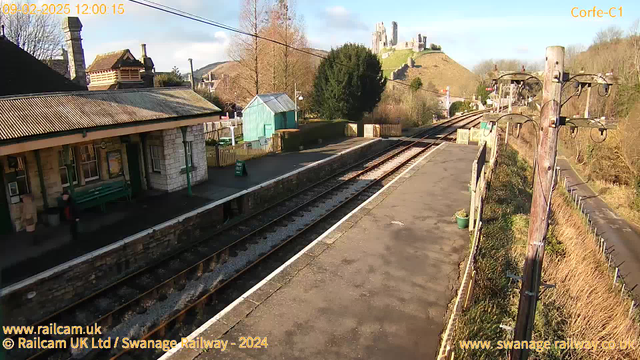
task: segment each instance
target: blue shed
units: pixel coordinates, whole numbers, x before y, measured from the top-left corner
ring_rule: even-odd
[[[261,137],[271,137],[276,130],[287,129],[296,129],[297,125],[295,121],[295,104],[286,93],[274,93],[272,94],[259,94],[252,99],[243,110],[243,137],[245,141],[253,141],[257,140]]]

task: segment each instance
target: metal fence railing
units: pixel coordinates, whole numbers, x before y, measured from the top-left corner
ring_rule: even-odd
[[[475,280],[475,260],[482,235],[482,210],[487,191],[487,186],[490,181],[495,167],[497,155],[498,133],[497,127],[494,126],[490,138],[491,147],[488,147],[487,141],[480,142],[480,148],[472,166],[472,175],[470,184],[471,200],[469,226],[469,230],[473,233],[471,250],[467,261],[462,279],[448,323],[444,332],[439,352],[438,360],[453,359],[454,354],[452,341],[454,336],[454,329],[462,310],[468,307],[472,301],[474,278]]]

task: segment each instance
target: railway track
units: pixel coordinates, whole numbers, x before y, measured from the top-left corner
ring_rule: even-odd
[[[249,274],[271,266],[262,264],[278,259],[286,261],[286,248],[294,249],[293,243],[305,244],[304,238],[311,239],[320,230],[331,226],[333,218],[339,219],[377,191],[384,180],[415,162],[418,156],[435,144],[422,141],[437,134],[442,135],[440,142],[461,127],[469,127],[480,121],[481,113],[477,112],[454,118],[422,131],[418,140],[405,140],[342,171],[319,181],[277,203],[246,218],[222,228],[203,241],[181,250],[31,325],[35,326],[52,323],[59,325],[90,325],[96,323],[102,326],[102,337],[124,337],[145,339],[166,336],[167,330],[178,333],[199,323],[193,313],[211,312],[216,306],[206,306],[219,290],[245,276],[250,284],[258,275]],[[125,351],[114,354],[112,350],[94,351],[50,349],[38,352],[15,350],[8,353],[10,359],[61,359],[71,357],[109,358],[130,357]],[[78,335],[44,337],[52,340],[61,339],[70,340]]]

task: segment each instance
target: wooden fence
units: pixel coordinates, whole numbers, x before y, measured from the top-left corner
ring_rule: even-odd
[[[222,167],[232,165],[238,160],[246,160],[263,156],[274,152],[275,150],[274,142],[272,138],[266,138],[262,143],[259,141],[249,142],[232,146],[207,146],[207,165],[211,167]]]
[[[374,137],[397,136],[402,136],[402,124],[364,124],[364,137]]]
[[[470,185],[471,199],[469,226],[469,230],[473,232],[473,242],[464,272],[461,284],[446,328],[443,336],[439,352],[438,360],[453,359],[453,330],[462,310],[468,307],[472,299],[475,274],[475,260],[482,237],[482,209],[487,191],[487,186],[492,176],[495,166],[497,155],[497,146],[488,147],[486,141],[481,141],[480,148],[472,166],[472,173]],[[494,127],[491,134],[493,138],[492,144],[498,144],[498,138],[497,127]],[[486,160],[488,153],[489,155],[488,167]]]

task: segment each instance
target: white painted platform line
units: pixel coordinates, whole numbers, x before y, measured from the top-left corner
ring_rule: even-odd
[[[241,191],[227,197],[201,207],[172,219],[159,224],[101,248],[47,270],[4,288],[0,289],[0,297],[7,295],[23,287],[42,279],[46,278],[75,265],[122,246],[128,243],[153,232],[182,221],[187,218],[191,217],[226,202],[269,185],[298,173],[312,167],[318,166],[337,157],[381,139],[373,139],[366,142],[342,151],[325,159],[320,160],[303,167],[247,189]]]
[[[447,144],[445,142],[430,150],[417,161],[381,189],[335,224],[303,249],[257,284],[246,292],[236,300],[225,308],[204,324],[189,335],[186,339],[193,340],[241,302],[286,268],[297,259],[322,240],[345,221],[375,198],[396,181],[400,178],[405,176],[406,173],[430,155],[434,151]],[[181,341],[178,344],[163,355],[157,360],[167,360],[182,348]]]

